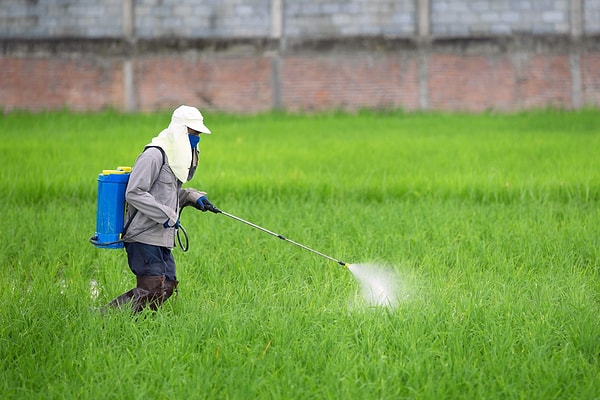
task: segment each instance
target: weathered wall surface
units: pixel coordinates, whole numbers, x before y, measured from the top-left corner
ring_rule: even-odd
[[[127,110],[171,109],[184,102],[204,109],[254,113],[276,108],[313,111],[329,109],[391,108],[472,111],[493,110],[506,111],[548,106],[577,108],[589,105],[600,106],[600,0],[280,0],[0,0],[0,108],[6,111],[18,109],[41,110],[67,107],[76,110],[97,110],[108,107]]]

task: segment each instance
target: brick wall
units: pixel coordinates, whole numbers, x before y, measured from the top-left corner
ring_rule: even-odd
[[[0,109],[52,109],[97,110],[109,107],[130,111],[172,109],[175,104],[191,103],[208,110],[255,113],[276,108],[311,111],[330,109],[393,108],[434,110],[505,111],[548,106],[574,108],[591,105],[600,107],[600,0],[406,0],[210,0],[199,2],[192,0],[30,0],[26,2],[0,0]]]
[[[295,111],[304,110],[311,111],[327,109],[338,109],[356,110],[362,108],[401,108],[413,110],[418,108],[419,83],[416,57],[412,56],[405,57],[392,54],[383,54],[374,53],[358,55],[348,54],[310,57],[298,55],[282,58],[281,88],[283,108]]]
[[[35,111],[67,108],[80,111],[89,110],[97,110],[109,107],[113,107],[119,109],[123,109],[123,81],[121,64],[118,60],[102,61],[90,59],[30,58],[26,57],[12,58],[0,58],[0,107],[7,111],[18,109]]]
[[[268,52],[246,54],[192,51],[182,55],[178,51],[140,56],[133,59],[137,108],[146,111],[171,108],[180,103],[195,104],[203,109],[255,113],[278,107],[294,111],[313,111],[331,109],[389,108],[476,111],[490,110],[507,111],[550,106],[574,108],[573,68],[577,68],[581,78],[581,105],[600,106],[600,51],[592,49],[573,55],[567,46],[563,49],[490,51],[489,46],[466,46],[459,40],[450,49],[433,45],[426,52],[416,46],[402,51],[373,49],[360,51],[334,48],[326,51],[308,52],[298,51],[275,58]],[[81,54],[70,58],[42,57],[0,57],[0,97],[4,110],[26,109],[37,110],[67,107],[76,110],[97,110],[108,107],[124,108],[125,96],[123,60],[120,56],[108,57]],[[532,43],[531,47],[541,47],[539,43]],[[578,62],[573,64],[572,58],[577,56]]]
[[[152,56],[144,57],[136,61],[136,74],[139,90],[139,107],[144,110],[169,109],[178,104],[195,104],[203,109],[224,110],[231,112],[244,112],[251,113],[269,110],[273,105],[271,83],[271,61],[264,57],[182,57],[178,55]]]
[[[597,53],[583,55],[581,64],[583,85],[583,96],[585,103],[597,106],[600,106],[600,52],[595,52]]]
[[[509,59],[505,57],[482,55],[473,55],[463,56],[451,54],[434,54],[429,58],[428,85],[430,96],[430,107],[434,109],[447,110],[466,110],[479,111],[489,109],[508,110],[513,108],[517,81],[514,68]],[[463,99],[469,99],[466,103]]]

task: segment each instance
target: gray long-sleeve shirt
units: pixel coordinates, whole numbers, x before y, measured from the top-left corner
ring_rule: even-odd
[[[174,248],[176,232],[174,228],[164,228],[164,222],[169,221],[169,226],[173,226],[178,219],[179,208],[195,203],[205,193],[192,189],[181,189],[182,184],[176,177],[169,166],[167,156],[162,153],[160,149],[150,147],[140,154],[133,167],[130,175],[126,191],[126,200],[128,205],[126,219],[126,224],[131,220],[123,238],[125,242],[137,242],[170,248]],[[193,149],[193,157],[188,180],[194,175],[198,161],[198,151]]]

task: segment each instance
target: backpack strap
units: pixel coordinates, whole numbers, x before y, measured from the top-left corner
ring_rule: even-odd
[[[129,218],[122,231],[121,236],[122,237],[124,236],[127,230],[132,222],[134,218],[137,213],[137,209],[135,209],[132,213],[130,218]],[[150,148],[154,148],[159,149],[162,155],[162,165],[164,165],[166,161],[166,156],[164,151],[161,147],[157,146],[147,146],[144,148],[144,152],[145,151]]]
[[[165,152],[161,147],[157,146],[146,146],[144,149],[144,151],[150,148],[154,148],[159,149],[162,155],[163,160],[162,164],[164,165],[166,161],[166,156]]]

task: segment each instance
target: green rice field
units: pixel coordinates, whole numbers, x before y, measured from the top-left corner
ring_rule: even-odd
[[[95,232],[97,177],[102,170],[132,164],[143,147],[168,124],[171,112],[127,115],[112,111],[90,114],[55,112],[35,114],[18,112],[0,115],[0,268],[0,399],[600,399],[600,110],[588,109],[580,111],[534,111],[511,114],[454,114],[386,112],[333,113],[310,115],[269,114],[241,116],[203,112],[212,136],[202,136],[200,167],[190,186],[206,191],[215,206],[323,253],[368,270],[374,266],[393,275],[395,304],[374,305],[366,300],[355,271],[227,217],[185,209],[180,220],[189,234],[190,250],[174,249],[180,283],[178,296],[169,299],[159,311],[134,316],[121,309],[102,315],[94,310],[135,285],[123,250],[97,249],[87,241]]]

